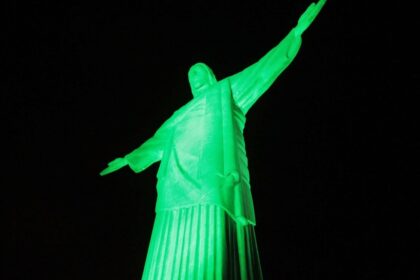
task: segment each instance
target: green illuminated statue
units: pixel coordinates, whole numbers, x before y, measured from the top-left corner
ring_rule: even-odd
[[[194,98],[178,110],[157,130],[155,134],[138,148],[123,157],[110,162],[100,175],[113,172],[128,165],[135,172],[141,172],[154,163],[160,161],[160,165],[158,173],[156,217],[143,274],[144,279],[262,279],[262,274],[254,229],[255,219],[243,133],[246,113],[287,67],[295,57],[301,45],[301,35],[310,25],[326,1],[320,0],[317,4],[312,3],[299,19],[298,23],[279,44],[257,62],[239,73],[218,81],[210,68],[201,62],[193,65],[189,71],[188,76]]]

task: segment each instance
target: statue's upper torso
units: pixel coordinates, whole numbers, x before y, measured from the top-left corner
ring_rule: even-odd
[[[245,116],[239,107],[234,102],[228,80],[224,80],[209,88],[202,96],[197,97],[174,114],[170,130],[168,134],[169,140],[163,151],[163,155],[158,173],[158,182],[157,186],[158,198],[156,211],[169,210],[203,204],[209,204],[218,205],[226,210],[234,219],[243,223],[255,224],[255,217],[252,199],[250,191],[250,181],[243,132],[245,121]],[[239,182],[230,186],[225,183],[230,174],[235,172],[239,177]]]

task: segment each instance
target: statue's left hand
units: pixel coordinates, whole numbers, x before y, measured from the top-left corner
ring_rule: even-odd
[[[223,176],[225,175],[218,174],[218,176],[222,178],[222,183],[221,185],[223,188],[232,187],[236,186],[240,181],[240,177],[238,172],[236,171],[232,171],[227,175]]]
[[[295,28],[295,34],[296,36],[300,36],[312,23],[324,5],[326,1],[327,0],[319,0],[319,2],[317,3],[311,3],[309,7],[306,10],[301,16],[299,19],[297,26]]]
[[[108,167],[101,171],[100,174],[101,176],[106,175],[115,171],[116,171],[125,166],[129,164],[125,158],[116,158],[116,159],[108,163]]]

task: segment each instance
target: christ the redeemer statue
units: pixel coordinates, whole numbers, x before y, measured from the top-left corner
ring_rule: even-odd
[[[178,110],[157,130],[155,134],[138,148],[123,157],[110,162],[100,175],[113,172],[127,165],[135,172],[141,172],[154,163],[160,161],[160,166],[158,171],[156,216],[142,279],[262,279],[262,274],[254,229],[256,223],[250,187],[250,181],[243,132],[247,112],[276,79],[287,67],[295,57],[301,45],[301,36],[317,15],[326,1],[321,0],[317,3],[312,3],[299,19],[298,23],[279,44],[258,61],[241,72],[221,80],[217,80],[211,69],[203,63],[197,63],[190,68],[188,76],[194,98]]]

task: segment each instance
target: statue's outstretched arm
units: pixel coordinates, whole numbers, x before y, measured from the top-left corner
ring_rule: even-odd
[[[129,153],[123,157],[118,158],[108,163],[108,167],[100,172],[101,176],[114,172],[128,165],[136,173],[140,172],[144,170],[154,163],[162,159],[165,147],[168,145],[168,141],[171,141],[171,134],[180,121],[186,116],[191,109],[194,109],[194,102],[183,106],[179,109],[168,119],[161,126],[152,137],[145,142],[138,148]]]
[[[123,157],[114,160],[108,163],[108,167],[101,171],[100,174],[101,176],[106,175],[128,165],[134,172],[138,173],[144,170],[154,163],[160,161],[163,155],[163,151],[170,137],[169,135],[171,132],[170,125],[164,125],[169,123],[167,121],[151,138],[146,141],[138,148],[129,153]]]
[[[128,165],[133,171],[137,173],[142,171],[148,167],[152,164],[158,161],[162,158],[164,142],[162,138],[154,136],[145,142],[138,148],[134,150],[125,156],[114,160],[108,163],[108,167],[101,171],[99,175],[103,176],[118,170],[123,167]]]
[[[131,169],[136,173],[140,172],[144,170],[154,163],[160,161],[162,158],[164,148],[166,145],[166,138],[162,135],[155,135],[144,143],[138,148],[128,154],[124,157],[128,164]]]
[[[228,78],[230,81],[234,98],[237,105],[246,113],[258,99],[274,82],[277,78],[287,67],[294,59],[301,45],[301,35],[311,24],[327,0],[321,0],[317,3],[312,3],[300,17],[297,24],[279,44],[271,50],[257,62],[244,70]]]

